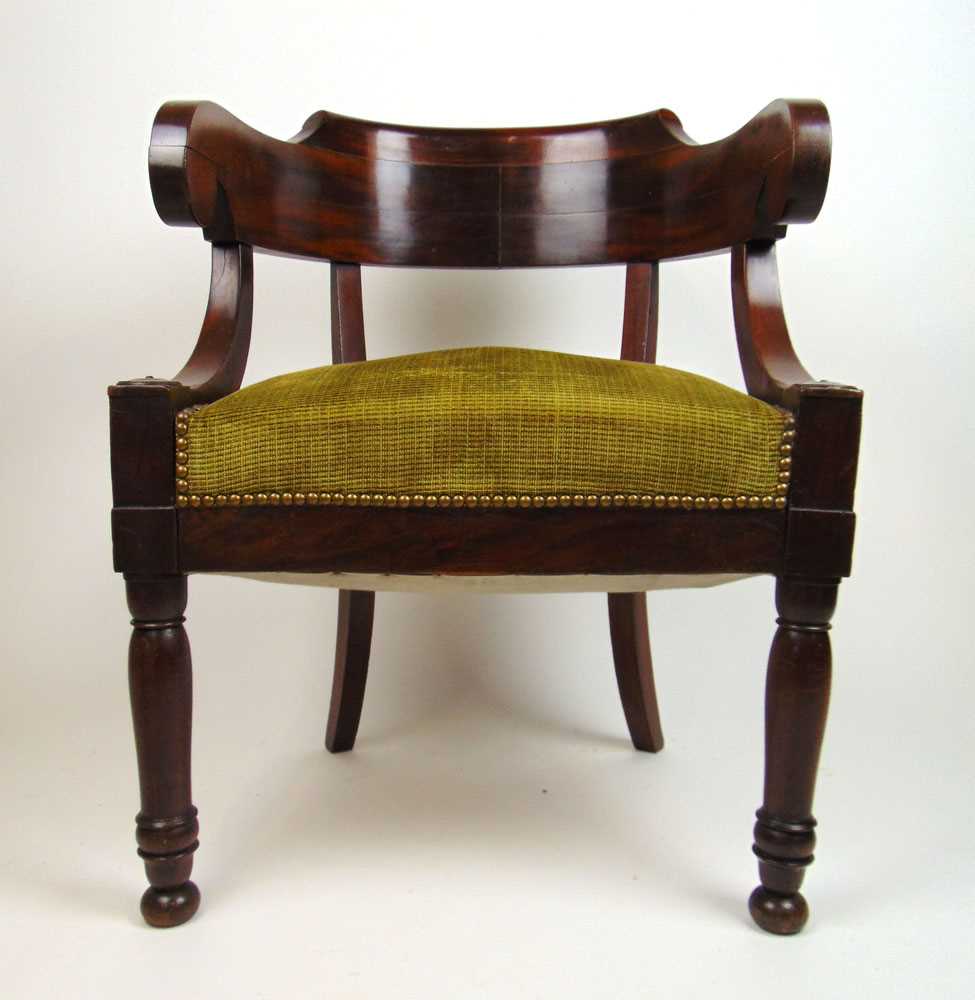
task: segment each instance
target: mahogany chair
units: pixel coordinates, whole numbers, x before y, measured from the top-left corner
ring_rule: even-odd
[[[330,574],[340,588],[336,661],[326,744],[333,753],[352,749],[362,707],[378,576],[509,577],[543,590],[584,574],[588,589],[608,592],[612,650],[626,721],[636,749],[657,752],[663,743],[653,682],[644,591],[650,574],[773,574],[779,615],[767,673],[764,799],[753,832],[761,883],[748,902],[756,923],[775,934],[795,933],[808,917],[800,886],[814,849],[813,791],[830,687],[830,624],[840,579],[850,571],[861,394],[855,387],[812,379],[793,354],[780,300],[775,254],[789,224],[814,221],[825,198],[831,131],[825,107],[816,101],[779,100],[725,140],[697,146],[671,111],[567,127],[453,130],[380,124],[319,112],[289,141],[269,139],[210,102],[164,104],[153,126],[148,166],[156,210],[167,224],[199,227],[212,246],[212,286],[199,340],[185,367],[171,380],[140,378],[110,387],[114,568],[124,574],[132,619],[129,672],[141,792],[136,836],[150,885],[142,899],[142,915],[154,927],[182,924],[197,910],[200,894],[190,877],[199,826],[190,791],[191,665],[183,619],[189,573],[271,571]],[[467,349],[365,361],[360,266],[487,267],[626,265],[621,361],[506,348]],[[332,365],[241,388],[251,334],[253,250],[331,261]],[[735,328],[747,395],[695,375],[655,366],[659,260],[729,251]]]

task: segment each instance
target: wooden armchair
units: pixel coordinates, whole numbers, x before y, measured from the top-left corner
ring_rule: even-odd
[[[568,127],[464,130],[401,127],[315,113],[291,141],[269,139],[211,103],[167,103],[155,118],[148,161],[154,203],[165,223],[199,227],[212,246],[211,291],[197,346],[174,379],[138,378],[110,387],[114,568],[124,574],[132,619],[129,671],[141,792],[136,836],[150,885],[142,900],[142,914],[152,926],[178,925],[193,916],[201,897],[190,877],[199,824],[190,791],[191,667],[184,622],[188,574],[201,571],[329,573],[340,590],[336,660],[326,745],[333,753],[352,749],[362,708],[376,590],[387,574],[422,578],[510,577],[517,587],[557,588],[584,574],[584,589],[608,592],[612,650],[626,720],[636,749],[657,752],[663,744],[652,675],[644,592],[649,574],[773,573],[779,617],[767,674],[765,788],[754,831],[761,883],[749,900],[754,921],[772,933],[796,933],[808,918],[800,886],[814,849],[813,793],[830,683],[829,625],[840,579],[850,573],[861,392],[849,386],[813,380],[793,354],[780,300],[774,248],[790,224],[815,220],[827,186],[831,134],[825,107],[816,101],[776,101],[723,141],[697,146],[671,111]],[[626,264],[621,361],[509,348],[477,348],[365,361],[360,266],[489,267]],[[241,390],[251,330],[252,249],[331,261],[332,366],[283,376]],[[655,364],[659,260],[730,250],[735,327],[747,394]]]

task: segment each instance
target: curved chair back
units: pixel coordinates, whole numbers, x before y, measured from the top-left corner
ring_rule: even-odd
[[[676,115],[666,110],[611,121],[551,128],[479,129],[415,128],[369,122],[317,111],[291,141],[276,140],[254,130],[211,102],[170,102],[161,107],[152,130],[150,176],[155,206],[167,224],[200,226],[210,241],[243,243],[265,251],[358,264],[464,267],[508,267],[613,264],[648,261],[712,252],[757,239],[778,239],[787,223],[813,221],[822,205],[829,170],[830,134],[826,108],[817,101],[776,100],[737,132],[721,141],[698,146],[686,136]]]

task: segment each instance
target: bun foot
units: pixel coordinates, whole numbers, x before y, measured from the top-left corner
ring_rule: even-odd
[[[143,917],[148,924],[154,927],[164,928],[178,926],[190,920],[197,911],[201,897],[199,889],[194,882],[188,881],[179,886],[167,889],[156,889],[151,887],[147,889],[142,898],[140,908]]]
[[[800,893],[785,895],[771,891],[762,886],[758,886],[749,897],[749,910],[754,921],[759,927],[768,932],[779,935],[789,935],[798,933],[806,924],[809,912],[807,902]]]

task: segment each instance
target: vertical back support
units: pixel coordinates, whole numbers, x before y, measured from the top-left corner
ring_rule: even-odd
[[[607,595],[612,649],[619,693],[632,742],[638,750],[657,752],[663,748],[664,742],[655,687],[649,638],[646,595],[642,592],[612,593]],[[659,263],[655,261],[627,264],[621,354],[621,360],[655,363],[658,321],[659,285]]]
[[[325,742],[326,747],[332,754],[353,749],[361,715],[368,669],[376,593],[370,591],[339,590],[335,663]],[[360,265],[334,262],[330,265],[332,364],[364,361],[366,357]]]
[[[659,293],[659,262],[644,262],[627,264],[621,354],[621,359],[654,363],[656,359]]]

